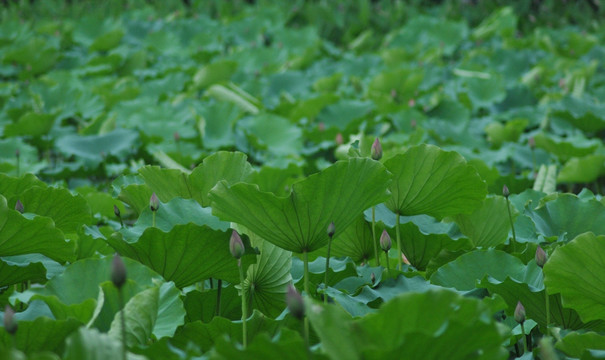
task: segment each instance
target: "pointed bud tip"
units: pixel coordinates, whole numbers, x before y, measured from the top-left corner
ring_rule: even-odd
[[[380,239],[380,245],[383,251],[388,252],[391,248],[392,244],[390,236],[386,230],[385,228],[382,233]]]
[[[119,289],[126,283],[127,275],[127,271],[125,265],[123,261],[118,253],[116,253],[113,258],[112,262],[111,271],[111,280],[115,286]]]
[[[150,203],[149,201],[151,211],[156,212],[159,208],[160,201],[155,192],[151,195],[150,199]]]
[[[520,301],[518,301],[517,305],[514,312],[514,317],[515,321],[521,324],[522,323],[525,321],[526,312],[524,307]]]
[[[121,217],[121,213],[118,207],[114,203],[113,208],[115,216],[119,218]]]
[[[229,243],[231,253],[234,258],[239,259],[244,255],[245,250],[243,242],[240,236],[236,230],[233,230],[230,240],[230,245]]]
[[[300,320],[304,317],[304,302],[302,296],[291,283],[290,285],[289,283],[286,295],[286,299],[287,307],[290,312],[292,316]]]
[[[502,192],[504,197],[508,198],[510,194],[510,192],[507,186],[505,185],[503,185],[503,189]]]
[[[547,261],[547,255],[543,248],[542,249],[539,245],[536,250],[535,257],[536,264],[541,268],[543,268]]]
[[[379,160],[382,158],[383,154],[383,152],[381,144],[378,138],[376,138],[372,145],[371,150],[371,158],[375,160]]]
[[[4,320],[3,324],[6,331],[8,333],[13,336],[16,332],[18,327],[17,321],[14,319],[15,313],[15,312],[11,306],[7,304],[5,307],[4,316]]]
[[[24,214],[24,207],[21,201],[19,200],[17,200],[15,206],[15,210],[22,214],[23,212]]]
[[[331,239],[334,235],[335,231],[335,226],[334,222],[332,222],[328,225],[327,232],[328,235]]]

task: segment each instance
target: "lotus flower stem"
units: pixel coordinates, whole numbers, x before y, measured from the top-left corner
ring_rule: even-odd
[[[385,251],[386,262],[387,272],[388,276],[390,276],[390,271],[389,256],[388,251]]]
[[[125,311],[124,297],[123,292],[121,287],[119,288],[118,289],[118,297],[119,305],[122,310],[120,312],[121,331],[122,351],[122,359],[125,360],[127,359],[127,347],[126,342],[125,319],[125,315],[124,311]]]
[[[372,210],[372,235],[376,260],[377,266],[380,266],[380,259],[379,255],[378,248],[377,240],[375,232],[375,208],[373,205]]]
[[[308,252],[304,250],[303,254],[304,270],[304,289],[306,296],[310,296],[309,289],[309,284],[308,279],[309,275],[308,264]],[[307,316],[305,314],[304,321],[304,336],[308,344],[309,334],[309,320]]]
[[[328,286],[328,274],[330,257],[331,247],[331,242],[334,235],[335,230],[335,226],[333,221],[328,225],[327,233],[329,237],[327,253],[326,262],[326,267],[324,275],[324,303],[327,304],[328,298],[327,292]]]
[[[156,212],[154,212],[156,211],[152,212],[152,227],[154,227],[155,229],[156,225]]]
[[[245,292],[244,281],[244,277],[243,268],[241,263],[241,259],[238,259],[238,264],[240,277],[240,281],[242,300],[242,326],[243,346],[245,350],[247,343],[247,328],[246,324],[247,316],[247,301]]]
[[[220,279],[218,279],[217,284],[217,293],[216,308],[215,312],[216,316],[220,316],[221,306],[221,300],[222,284],[222,280]]]
[[[513,219],[512,220],[512,215],[509,197],[510,192],[506,185],[504,185],[503,188],[503,194],[506,199],[507,205],[507,209],[513,237],[513,241],[512,248],[513,252],[516,252],[516,241],[517,243]]]
[[[401,256],[402,251],[403,252],[401,244],[400,229],[400,214],[401,213],[397,212],[396,217],[396,235],[397,247],[398,247],[397,251],[400,271],[403,271],[403,260]]]
[[[527,341],[528,343],[527,336],[525,334],[524,323],[519,324],[521,325],[522,334],[524,341],[523,340],[524,350],[524,354],[527,353],[528,349]]]
[[[17,148],[15,152],[16,162],[16,173],[17,177],[20,177],[20,150],[18,149]]]
[[[546,320],[546,335],[550,334],[549,333],[550,312],[549,309],[549,297],[545,287],[545,302]]]

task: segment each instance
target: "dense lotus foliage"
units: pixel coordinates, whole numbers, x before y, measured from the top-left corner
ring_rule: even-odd
[[[19,359],[587,359],[605,359],[605,201],[603,197],[605,109],[605,31],[589,2],[576,2],[554,17],[557,2],[543,1],[535,15],[521,6],[498,7],[498,3],[445,1],[439,6],[388,1],[325,2],[321,1],[278,2],[192,1],[189,8],[180,2],[110,1],[100,4],[52,0],[3,5],[0,26],[0,310],[0,358]]]

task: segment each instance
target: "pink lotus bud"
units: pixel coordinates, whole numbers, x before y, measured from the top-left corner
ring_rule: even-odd
[[[20,150],[18,149],[15,150],[15,155],[17,159],[20,157]]]
[[[547,255],[545,251],[539,245],[536,250],[535,257],[536,264],[540,267],[543,268],[547,260]]]
[[[341,133],[337,133],[336,137],[335,138],[335,143],[338,145],[342,145],[344,142],[343,135]]]
[[[410,107],[414,107],[415,105],[415,101],[412,97],[410,100],[409,98],[408,105]]]
[[[237,231],[233,230],[230,240],[230,245],[229,243],[231,253],[234,258],[239,259],[244,255],[245,249],[245,248],[240,236]]]
[[[17,200],[15,206],[15,210],[19,212],[20,213],[24,213],[24,207],[21,201],[19,200]]]
[[[383,231],[380,238],[380,244],[383,251],[388,252],[391,248],[392,244],[390,236],[386,230],[383,230]]]
[[[125,265],[119,254],[116,253],[113,258],[111,268],[111,280],[115,286],[119,289],[126,283],[127,273]]]
[[[504,184],[502,192],[504,197],[507,198],[509,197],[510,193],[510,192],[507,186],[505,185]]]
[[[173,136],[175,141],[175,142],[179,142],[181,138],[179,132],[174,132]]]
[[[286,295],[286,299],[287,307],[290,312],[292,316],[300,320],[304,317],[304,304],[302,296],[291,283],[290,285],[289,283]]]
[[[150,207],[151,211],[155,212],[156,211],[159,209],[159,205],[160,205],[159,199],[156,194],[155,191],[150,198]]]
[[[374,273],[372,271],[370,279],[372,284],[374,284],[376,282],[376,278]]]
[[[15,335],[16,331],[17,331],[18,325],[14,318],[15,312],[10,305],[7,304],[5,307],[4,318],[4,322],[3,322],[6,332],[10,334],[11,335]]]
[[[325,124],[323,122],[319,122],[318,125],[318,130],[321,132],[325,131]]]
[[[517,305],[514,312],[514,317],[515,321],[521,324],[525,321],[526,312],[524,307],[520,301],[518,301]]]
[[[529,146],[532,150],[535,149],[536,146],[535,139],[534,137],[530,137],[528,140],[528,144]]]
[[[376,160],[380,160],[382,158],[383,152],[381,145],[381,144],[378,138],[376,138],[371,147],[371,155],[372,159]]]
[[[332,238],[334,236],[335,230],[335,226],[334,222],[331,222],[328,227],[327,229],[327,233],[330,238]]]

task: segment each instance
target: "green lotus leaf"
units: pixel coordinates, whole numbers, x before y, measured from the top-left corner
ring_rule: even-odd
[[[442,286],[456,289],[462,291],[467,291],[475,289],[478,283],[484,276],[488,275],[495,279],[502,281],[508,276],[515,279],[523,280],[527,278],[527,267],[520,259],[500,250],[491,249],[487,250],[478,250],[467,253],[448,263],[439,268],[430,278],[431,283]]]
[[[86,136],[74,135],[67,135],[57,139],[56,144],[57,150],[68,156],[74,155],[83,159],[91,164],[96,165],[102,162],[106,156],[112,155],[120,157],[127,153],[134,147],[139,137],[138,132],[133,130],[117,129],[113,131],[102,135],[92,135]]]
[[[4,131],[4,135],[8,137],[15,136],[25,136],[40,137],[48,133],[51,129],[56,119],[56,115],[52,114],[37,113],[33,112],[28,112],[20,117],[16,123],[6,125]]]
[[[236,261],[229,251],[229,243],[230,233],[212,229],[206,226],[191,224],[177,225],[167,232],[153,227],[147,228],[136,242],[124,241],[120,235],[116,233],[108,239],[109,244],[121,254],[136,260],[147,266],[160,274],[168,281],[174,281],[177,287],[181,288],[212,277],[226,280],[232,283],[239,283],[239,272]],[[244,261],[244,265],[251,263]]]
[[[33,187],[37,186],[42,188],[47,186],[46,184],[38,179],[37,177],[32,174],[26,174],[20,177],[11,177],[4,174],[0,174],[0,194],[4,196],[13,207],[16,200],[23,192]]]
[[[605,350],[605,336],[604,336],[594,332],[581,333],[573,332],[568,334],[555,344],[556,348],[572,358],[580,358],[584,359],[583,354],[589,349]]]
[[[158,166],[145,166],[140,168],[138,172],[147,185],[159,198],[163,202],[167,202],[176,197],[187,199],[193,198],[193,192],[189,183],[188,176],[180,170],[161,168]]]
[[[562,168],[557,178],[557,182],[568,183],[589,183],[594,181],[605,172],[605,155],[594,154],[579,158],[574,157],[569,159]]]
[[[342,281],[349,279],[358,277],[359,275],[355,265],[351,259],[338,259],[332,258],[329,265],[327,280],[329,286],[334,286]],[[309,282],[315,286],[325,283],[325,271],[326,261],[325,257],[319,256],[314,260],[309,262]],[[292,261],[292,269],[291,271],[294,282],[301,288],[304,282],[300,281],[304,275],[304,262],[298,258],[294,257]],[[321,252],[325,252],[323,248]],[[378,268],[375,272],[379,272]],[[362,283],[365,280],[361,279]]]
[[[25,212],[47,217],[51,218],[54,222],[56,227],[66,233],[76,233],[82,225],[90,225],[92,222],[92,217],[90,213],[90,209],[85,199],[79,195],[73,196],[69,190],[63,188],[45,187],[32,187],[21,194],[20,199],[24,207]]]
[[[65,241],[64,237],[61,231],[55,228],[52,220],[45,217],[35,217],[30,220],[26,218],[16,211],[8,208],[5,197],[0,196],[0,256],[23,255],[21,254],[40,253],[60,263],[74,260],[74,243]]]
[[[122,356],[122,346],[120,341],[106,334],[102,333],[95,329],[90,329],[82,327],[70,335],[66,340],[64,360],[100,360],[113,358],[115,359]],[[130,353],[128,359],[132,358]]]
[[[475,247],[480,247],[484,248],[493,247],[503,243],[507,240],[510,229],[510,221],[508,215],[507,202],[505,198],[501,196],[493,196],[485,199],[479,208],[472,213],[468,215],[461,214],[454,217],[454,218],[462,233],[469,237]],[[516,214],[513,212],[513,221]],[[513,207],[511,211],[515,211]]]
[[[189,322],[200,320],[204,323],[210,323],[216,314],[217,298],[217,283],[213,281],[214,287],[210,289],[206,289],[202,292],[196,290],[188,292],[184,299],[184,304],[186,311],[186,321]],[[219,316],[232,320],[241,320],[242,315],[241,302],[241,298],[238,294],[238,290],[233,286],[223,286],[221,292]]]
[[[431,284],[421,276],[408,277],[404,276],[399,276],[396,278],[390,278],[382,282],[377,287],[364,286],[359,294],[355,298],[356,300],[366,304],[377,302],[377,303],[381,304],[390,300],[404,293],[413,292],[424,292],[429,290],[439,288],[436,286]]]
[[[274,337],[266,333],[262,333],[258,335],[249,343],[245,349],[240,348],[238,345],[226,338],[217,338],[213,350],[213,354],[229,359],[254,360],[261,360],[275,358],[286,360],[301,360],[308,359],[308,353],[305,347],[304,340],[298,332],[282,327]]]
[[[396,155],[383,163],[394,176],[394,180],[389,189],[393,196],[385,203],[389,209],[406,216],[424,214],[440,219],[446,216],[461,214],[469,214],[479,207],[487,192],[486,186],[472,166],[468,165],[464,159],[457,153],[444,151],[435,146],[429,145],[421,145],[410,148],[405,154]]]
[[[152,287],[137,294],[128,300],[123,309],[117,313],[111,325],[108,335],[116,339],[121,339],[122,333],[121,316],[124,314],[126,342],[127,346],[131,347],[135,345],[144,345],[150,340],[157,316],[157,311],[159,304],[159,289],[156,287]]]
[[[334,239],[331,246],[331,255],[337,257],[348,256],[356,262],[366,261],[375,257],[374,242],[372,235],[372,228],[370,223],[366,222],[364,217],[362,214],[354,223],[349,226]],[[379,229],[376,230],[377,236],[377,243],[380,232]]]
[[[584,232],[590,231],[598,235],[605,235],[605,205],[594,199],[585,200],[581,199],[575,195],[566,193],[567,194],[554,194],[543,199],[543,203],[535,209],[527,208],[525,213],[532,219],[536,226],[536,230],[541,234],[547,237],[555,236],[565,239],[572,239]]]
[[[211,322],[207,324],[197,321],[188,323],[178,329],[171,343],[180,348],[185,349],[189,341],[203,349],[210,349],[218,339],[226,336],[232,341],[242,342],[242,328],[241,321],[231,321],[222,317],[214,317]],[[249,344],[253,342],[255,337],[262,333],[267,333],[271,336],[275,335],[279,330],[281,326],[280,322],[265,316],[255,309],[252,314],[247,320],[248,331],[247,335]]]
[[[260,253],[257,257],[257,262],[248,267],[244,283],[244,288],[246,292],[246,298],[249,304],[249,309],[256,309],[270,317],[276,317],[285,309],[286,305],[285,301],[286,297],[287,285],[293,280],[290,272],[292,264],[292,258],[291,253],[280,248],[249,233],[252,245],[259,248]]]
[[[4,287],[29,281],[33,283],[38,282],[44,282],[46,279],[46,269],[42,263],[38,262],[29,262],[25,263],[21,261],[18,262],[10,260],[17,257],[2,257],[0,260],[0,287]]]
[[[14,342],[17,349],[29,355],[41,351],[52,351],[58,353],[62,353],[64,345],[64,339],[70,334],[78,329],[83,324],[75,319],[59,320],[53,320],[47,317],[39,317],[33,320],[28,320],[18,321],[18,330],[13,341],[13,336],[9,335],[4,328],[0,328],[0,348],[4,347],[5,349],[12,348]]]
[[[325,246],[329,240],[326,230],[330,222],[335,222],[337,229],[344,229],[353,222],[362,211],[389,198],[386,189],[390,181],[388,173],[380,163],[365,158],[356,158],[346,161],[339,161],[332,166],[293,185],[292,193],[287,197],[278,197],[271,193],[261,192],[256,185],[241,183],[229,186],[225,181],[220,181],[210,193],[212,203],[213,213],[222,219],[243,225],[262,238],[284,249],[298,253],[311,252]]]
[[[213,149],[235,145],[234,134],[234,125],[240,117],[241,113],[240,109],[233,104],[226,102],[213,102],[206,104],[200,109],[201,115],[198,121],[198,127],[202,136],[204,148]]]
[[[582,157],[593,154],[601,144],[597,139],[587,139],[583,134],[577,134],[573,136],[562,138],[552,134],[548,134],[541,132],[533,136],[537,148],[541,148],[558,157],[563,162],[564,162],[573,157]]]
[[[544,267],[544,283],[549,293],[554,294],[560,293],[563,301],[563,306],[576,310],[584,322],[595,320],[605,320],[605,287],[603,283],[605,276],[605,259],[602,255],[605,251],[605,235],[597,236],[592,233],[586,233],[576,237],[568,243],[556,249],[549,259]]]
[[[267,149],[271,154],[283,156],[292,155],[297,155],[302,149],[302,130],[288,119],[273,114],[265,113],[242,119],[238,122],[238,126],[251,137],[255,147],[259,149]]]

